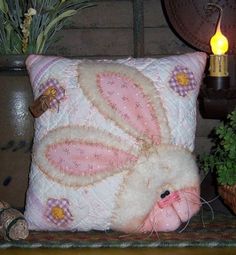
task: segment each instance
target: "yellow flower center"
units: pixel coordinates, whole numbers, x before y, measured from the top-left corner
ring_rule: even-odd
[[[60,220],[64,218],[65,217],[65,213],[63,209],[60,207],[56,206],[51,209],[51,214],[56,220]]]
[[[43,93],[47,96],[55,97],[57,93],[57,90],[54,88],[50,87]]]
[[[183,86],[187,86],[189,83],[189,78],[187,74],[183,72],[179,72],[181,73],[177,73],[175,78],[176,78],[177,81],[179,85]]]

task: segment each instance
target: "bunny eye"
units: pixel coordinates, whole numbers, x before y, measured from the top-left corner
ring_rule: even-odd
[[[171,191],[167,190],[161,194],[160,197],[163,199],[171,193],[169,192]]]

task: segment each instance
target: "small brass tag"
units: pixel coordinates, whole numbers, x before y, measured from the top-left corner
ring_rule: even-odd
[[[50,108],[51,97],[50,96],[42,95],[38,97],[29,108],[30,111],[34,118],[38,118],[39,117]]]
[[[59,107],[60,101],[64,99],[65,95],[65,91],[63,87],[56,87],[57,84],[55,80],[49,80],[48,83],[52,83],[52,85],[47,87],[42,93],[33,103],[29,108],[30,112],[32,113],[33,117],[37,118],[39,117],[50,108],[57,108],[57,109],[59,113]]]

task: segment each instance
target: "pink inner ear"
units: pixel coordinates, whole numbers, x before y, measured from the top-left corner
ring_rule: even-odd
[[[95,174],[101,172],[111,172],[126,165],[129,162],[135,162],[138,158],[130,154],[125,152],[118,149],[105,146],[103,144],[85,143],[78,141],[65,141],[50,145],[46,148],[46,157],[51,164],[60,171],[68,174],[77,175]]]
[[[148,97],[143,93],[142,89],[137,86],[134,81],[118,73],[110,72],[105,72],[97,74],[97,85],[101,94],[106,102],[124,119],[126,123],[127,123],[142,134],[144,134],[150,138],[156,143],[158,144],[161,142],[160,133],[160,128],[158,124],[158,120],[154,109]]]

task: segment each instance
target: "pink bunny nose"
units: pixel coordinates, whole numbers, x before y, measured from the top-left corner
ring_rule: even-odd
[[[158,204],[161,209],[165,207],[169,206],[175,202],[180,201],[180,197],[178,191],[170,193],[170,192],[167,191],[161,195],[162,198],[165,193],[165,197],[161,200],[158,203]]]
[[[154,206],[145,220],[143,226],[141,230],[142,232],[159,231],[171,231],[175,230],[180,226],[182,222],[186,222],[198,211],[200,207],[200,203],[199,188],[197,187],[193,187],[191,188],[186,188],[178,191],[170,192],[165,192],[161,194],[161,198]]]

